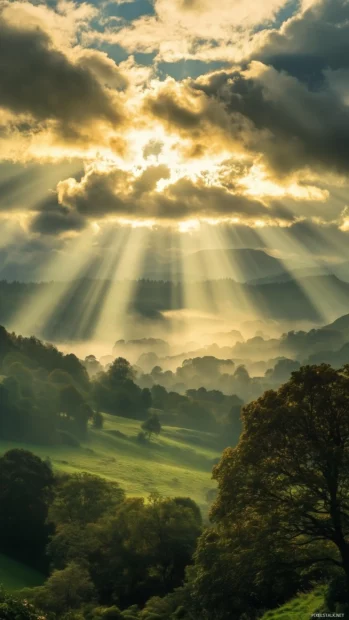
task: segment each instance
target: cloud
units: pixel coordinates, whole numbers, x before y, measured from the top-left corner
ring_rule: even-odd
[[[314,3],[285,23],[280,30],[264,31],[256,39],[256,46],[252,56],[278,69],[286,71],[290,74],[313,85],[323,81],[325,69],[335,70],[349,66],[349,3],[345,0],[321,0]]]
[[[141,174],[135,175],[129,171],[117,169],[104,170],[90,169],[79,182],[74,179],[68,179],[58,184],[58,199],[60,204],[90,219],[101,219],[112,216],[135,221],[140,220],[161,221],[165,223],[174,222],[192,218],[212,218],[231,219],[236,218],[252,222],[262,220],[289,225],[295,220],[291,210],[278,201],[273,201],[267,204],[258,199],[245,196],[241,193],[235,193],[220,185],[208,185],[204,178],[192,179],[183,177],[173,182],[169,182],[170,172],[165,165],[147,167]],[[158,182],[166,181],[165,187],[159,190]]]
[[[218,60],[235,60],[240,57],[244,46],[249,45],[249,38],[256,26],[273,20],[280,9],[286,4],[288,0],[267,0],[257,3],[250,0],[222,0],[218,5],[210,0],[154,0],[154,15],[145,15],[130,23],[116,22],[106,27],[103,32],[89,33],[90,38],[119,44],[130,53],[141,52],[157,52],[157,60],[172,62],[185,58],[198,59],[207,61]]]
[[[113,61],[101,52],[94,50],[83,50],[68,44],[73,32],[73,27],[65,39],[59,27],[59,37],[49,22],[55,13],[39,6],[35,7],[29,3],[0,3],[0,108],[9,114],[13,133],[25,136],[28,148],[34,139],[39,143],[43,135],[50,136],[51,144],[56,134],[58,141],[90,143],[101,139],[102,128],[112,131],[120,127],[125,121],[122,97],[117,90],[127,87],[127,80],[118,69]],[[72,4],[60,2],[58,6],[68,8]],[[28,9],[31,18],[27,22]],[[57,14],[58,22],[61,15]]]
[[[86,220],[78,213],[68,208],[63,206],[58,203],[56,195],[53,193],[50,197],[37,206],[37,214],[30,220],[29,229],[32,233],[39,233],[45,235],[50,235],[55,236],[69,232],[76,231],[80,231],[86,227]]]
[[[339,51],[348,49],[349,3],[342,0],[307,2],[278,29],[271,27],[279,8],[286,8],[285,0],[251,4],[250,0],[223,0],[218,7],[208,0],[154,0],[154,13],[127,23],[123,20],[107,24],[104,2],[100,7],[58,0],[53,10],[42,3],[0,1],[0,159],[33,160],[82,158],[86,172],[74,179],[74,172],[65,173],[49,188],[57,191],[49,198],[38,191],[35,202],[29,192],[17,193],[16,178],[0,180],[0,193],[11,195],[11,200],[2,200],[2,212],[25,210],[24,199],[28,193],[27,230],[34,236],[62,238],[83,229],[89,221],[123,218],[130,221],[151,220],[165,226],[193,218],[240,222],[247,225],[299,226],[304,219],[345,229],[347,220],[343,214],[349,159],[349,60]],[[155,79],[156,64],[160,59],[207,58],[234,59],[233,65],[190,80]],[[92,40],[118,42],[130,52],[155,51],[158,55],[153,67],[139,66],[132,56],[117,65],[105,50],[90,47]],[[94,28],[98,17],[98,33]]]
[[[221,71],[180,83],[168,80],[155,92],[148,95],[145,105],[148,112],[163,122],[168,130],[177,131],[181,136],[201,145],[203,150],[228,149],[236,153],[243,152],[247,155],[260,156],[277,175],[287,175],[302,169],[310,169],[347,174],[349,166],[349,107],[341,100],[333,86],[313,91],[308,85],[294,77],[259,62],[252,62],[246,70]]]

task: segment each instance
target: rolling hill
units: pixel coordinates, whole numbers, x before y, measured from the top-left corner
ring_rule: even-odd
[[[319,586],[309,593],[300,594],[286,604],[275,610],[269,611],[262,616],[261,620],[309,620],[313,614],[320,610],[324,602],[325,586]]]
[[[89,429],[89,438],[78,447],[37,445],[0,441],[0,455],[14,447],[27,449],[44,459],[48,457],[54,469],[71,473],[85,471],[119,482],[129,496],[147,496],[151,493],[157,492],[165,496],[188,496],[195,500],[206,514],[208,509],[207,493],[215,487],[211,479],[211,473],[214,461],[219,457],[221,452],[217,446],[217,440],[214,434],[165,426],[159,438],[153,439],[148,446],[136,442],[141,422],[104,414],[105,422],[103,430]]]

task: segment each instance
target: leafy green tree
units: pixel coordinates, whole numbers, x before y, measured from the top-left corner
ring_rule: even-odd
[[[101,607],[93,609],[93,620],[124,620],[124,616],[118,607],[114,605],[115,606],[109,607]]]
[[[166,401],[168,396],[168,392],[167,391],[163,386],[159,385],[155,385],[151,388],[151,392],[153,407],[159,409],[163,410],[165,407]]]
[[[232,605],[243,591],[243,582],[247,583],[250,591],[249,604],[256,609],[261,605],[261,590],[257,583],[263,583],[269,606],[277,604],[289,591],[287,581],[294,586],[297,581],[297,569],[309,575],[320,574],[324,577],[333,567],[341,569],[346,577],[349,594],[349,366],[338,371],[325,364],[318,366],[307,366],[294,373],[289,381],[277,391],[269,391],[243,409],[243,431],[238,447],[225,450],[221,461],[214,470],[214,478],[218,481],[219,493],[211,514],[214,527],[201,538],[196,559],[196,577],[194,590],[203,610],[203,618],[212,617],[214,609],[217,620],[240,616],[232,616]],[[274,565],[277,582],[284,577],[278,592],[271,583],[270,568]],[[259,560],[248,557],[250,548]],[[274,558],[279,558],[276,565],[270,554],[271,550]],[[217,585],[209,590],[209,582]],[[250,564],[254,570],[245,569]]]
[[[153,434],[159,435],[162,429],[160,421],[158,416],[155,412],[146,419],[141,426],[141,427],[145,434],[149,439],[150,440]]]
[[[142,391],[141,396],[142,403],[145,410],[149,410],[152,406],[152,396],[151,392],[148,388],[144,388]]]
[[[82,526],[95,522],[107,512],[112,511],[124,500],[125,496],[124,492],[116,482],[111,482],[97,476],[92,475],[88,473],[78,473],[68,476],[64,476],[59,483],[56,492],[54,500],[50,508],[50,518],[58,527],[63,524],[67,524],[76,523]]]
[[[60,411],[65,414],[70,418],[74,418],[78,410],[84,403],[84,399],[80,392],[72,385],[64,386],[60,391]]]
[[[15,346],[13,340],[11,336],[1,324],[0,326],[0,364],[2,365],[4,359],[6,355],[10,353],[11,351],[15,350]]]
[[[33,605],[26,600],[19,600],[10,594],[1,589],[0,590],[0,616],[1,620],[47,620],[47,617],[42,612],[35,609]]]
[[[110,366],[107,372],[107,377],[112,385],[119,384],[129,380],[133,381],[134,377],[134,372],[130,363],[126,359],[119,357],[114,360]]]
[[[0,549],[8,554],[24,559],[30,564],[40,564],[43,560],[43,555],[49,531],[46,524],[49,503],[52,496],[54,480],[50,467],[38,457],[28,451],[13,448],[0,458],[0,505],[3,507],[0,512]]]
[[[148,600],[145,606],[139,615],[140,620],[199,620],[200,616],[194,615],[195,612],[188,588],[186,587],[181,587],[164,597],[153,597]]]
[[[33,375],[31,371],[25,366],[20,362],[18,361],[11,364],[8,370],[7,375],[9,377],[14,377],[18,382],[21,388],[22,393],[26,395],[32,395],[33,391]]]
[[[196,505],[189,500],[178,501],[152,496],[147,503],[143,498],[129,499],[122,503],[113,515],[108,515],[97,522],[88,526],[86,530],[86,539],[91,551],[88,557],[92,578],[100,597],[106,604],[115,602],[122,608],[134,604],[143,605],[150,596],[163,595],[182,584],[186,566],[191,562],[197,539],[201,531],[201,516]]]
[[[74,384],[74,381],[71,375],[67,372],[60,369],[54,369],[50,374],[48,378],[49,382],[52,383],[63,386],[69,386]]]
[[[83,435],[86,433],[88,420],[92,418],[93,412],[90,406],[85,401],[83,395],[72,385],[63,387],[60,391],[60,399],[59,410],[62,417],[63,413],[63,418],[61,422],[64,427],[64,420],[65,416],[71,424],[75,427],[74,430]]]
[[[82,605],[91,602],[95,600],[96,593],[88,571],[85,566],[72,562],[65,569],[54,571],[43,586],[32,589],[31,594],[33,603],[46,612],[53,612],[57,618],[62,618],[65,614],[71,610],[79,609]]]

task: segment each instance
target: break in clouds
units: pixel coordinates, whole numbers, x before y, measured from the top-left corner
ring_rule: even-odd
[[[106,223],[117,228],[132,224],[186,229],[185,222],[212,222],[228,229],[232,227],[273,227],[292,228],[295,239],[304,224],[321,233],[346,237],[349,220],[346,203],[349,144],[349,98],[348,79],[349,3],[344,0],[292,3],[274,0],[250,7],[248,2],[225,0],[218,9],[212,3],[156,0],[149,15],[125,10],[124,2],[76,3],[63,0],[52,3],[1,0],[0,7],[0,214],[4,235],[3,246],[30,253],[29,247],[58,250],[71,238],[94,226],[97,232]],[[331,244],[326,256],[339,251],[337,243]]]

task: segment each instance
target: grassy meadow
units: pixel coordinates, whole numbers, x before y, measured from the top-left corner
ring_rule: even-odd
[[[18,590],[27,587],[34,587],[40,585],[44,582],[45,577],[33,569],[4,555],[0,554],[0,583],[6,590],[11,591]]]
[[[300,594],[290,601],[276,610],[270,611],[264,614],[261,620],[309,620],[313,614],[321,609],[324,603],[325,586],[321,586],[311,591],[313,592]]]
[[[140,428],[141,422],[104,414],[104,428],[100,430],[89,429],[88,438],[78,447],[59,445],[47,446],[0,441],[0,455],[14,447],[28,449],[42,458],[49,457],[55,470],[70,472],[84,471],[117,481],[130,496],[147,496],[154,491],[166,496],[189,496],[197,502],[205,514],[208,507],[206,497],[208,491],[215,487],[211,479],[211,473],[214,459],[220,456],[216,436],[210,433],[172,427],[164,427],[159,437],[153,437],[150,443],[145,445],[138,442],[136,438]]]

